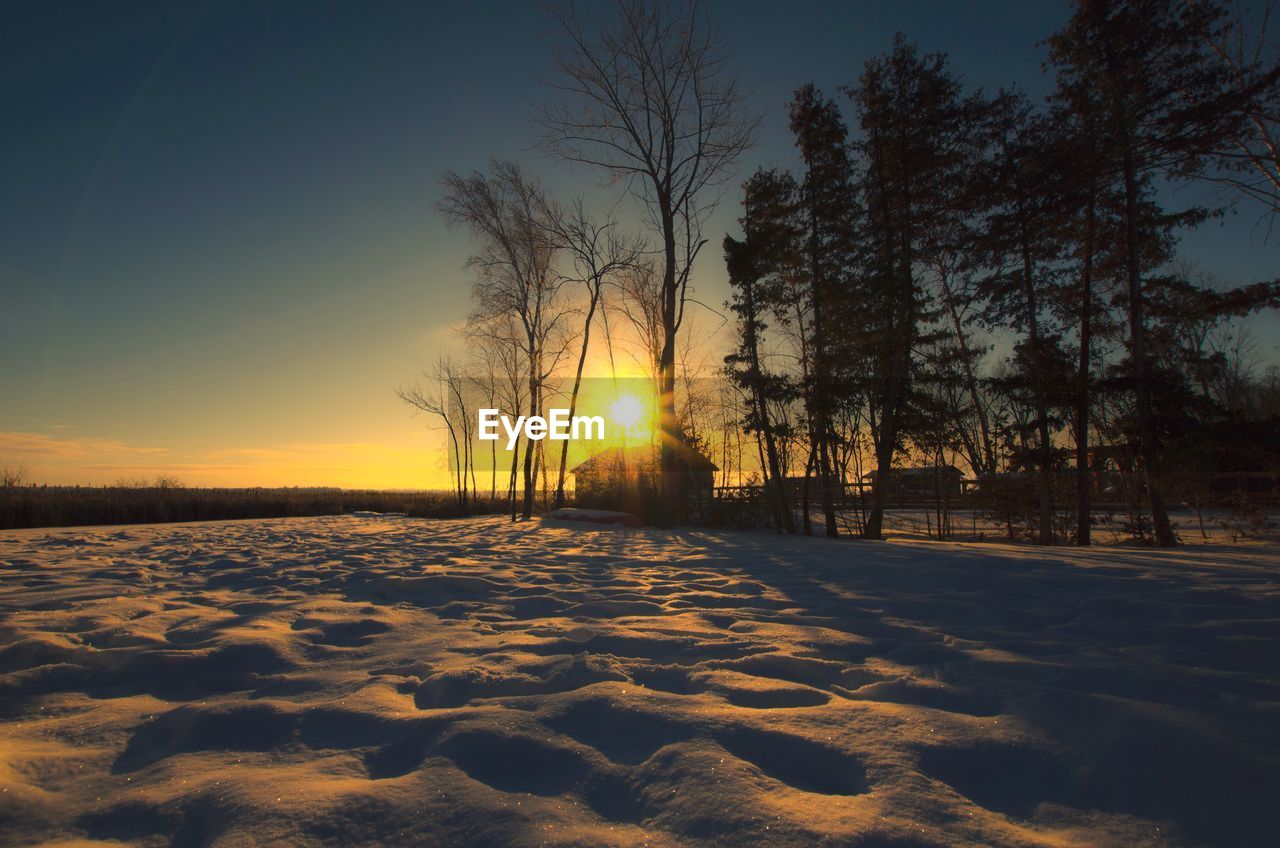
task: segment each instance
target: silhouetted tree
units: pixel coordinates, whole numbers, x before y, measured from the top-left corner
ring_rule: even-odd
[[[467,392],[467,377],[450,357],[442,356],[430,371],[424,372],[415,384],[397,389],[397,396],[418,411],[439,417],[448,434],[448,453],[459,508],[465,513],[469,508],[471,490],[474,486],[474,475],[472,485],[468,486],[468,471],[474,472],[471,454],[471,437],[473,430],[465,399]]]
[[[1151,398],[1152,375],[1147,351],[1143,272],[1145,240],[1158,237],[1158,229],[1142,228],[1143,200],[1151,194],[1154,179],[1187,179],[1201,177],[1224,149],[1245,131],[1249,106],[1257,99],[1259,80],[1232,79],[1223,74],[1221,61],[1209,46],[1221,30],[1224,14],[1220,4],[1207,2],[1169,4],[1160,0],[1079,0],[1069,23],[1049,40],[1051,61],[1057,74],[1060,103],[1084,103],[1097,110],[1099,142],[1117,167],[1124,198],[1124,233],[1129,366],[1133,387],[1138,439],[1156,545],[1170,546],[1177,544],[1159,484],[1162,467]],[[1205,210],[1191,209],[1176,223],[1193,224],[1205,217]]]
[[[659,0],[623,1],[616,19],[593,33],[572,10],[557,12],[568,44],[557,53],[558,87],[568,98],[563,105],[543,111],[541,122],[546,145],[567,160],[602,168],[612,181],[621,181],[644,204],[663,254],[660,262],[662,339],[657,365],[660,377],[661,485],[668,510],[672,505],[665,470],[672,466],[676,422],[674,392],[677,335],[682,322],[690,273],[703,244],[702,225],[720,197],[716,188],[728,179],[740,154],[751,144],[758,120],[745,112],[736,80],[728,73],[715,36],[696,2],[678,5]]]
[[[833,419],[835,407],[848,392],[842,382],[851,349],[842,343],[846,334],[831,329],[850,319],[856,311],[850,301],[856,232],[859,220],[854,171],[847,144],[847,129],[836,105],[809,84],[798,89],[789,107],[791,128],[804,168],[798,199],[799,226],[794,229],[800,240],[794,251],[800,258],[796,270],[808,324],[806,333],[812,351],[803,389],[812,447],[815,457],[826,536],[835,537],[839,534],[834,505],[836,478]]]
[[[776,525],[788,533],[796,532],[786,487],[787,475],[778,442],[783,425],[775,417],[771,409],[790,400],[793,390],[786,376],[772,373],[766,368],[762,351],[766,312],[781,300],[779,275],[768,273],[790,236],[786,226],[779,227],[778,202],[785,204],[791,193],[773,172],[758,172],[744,187],[744,214],[740,220],[746,237],[742,242],[726,236],[724,242],[725,259],[734,293],[728,305],[739,318],[738,348],[725,359],[729,377],[743,389],[749,400],[744,427],[761,441],[766,491]]]
[[[23,465],[16,463],[6,462],[0,466],[0,489],[6,489],[15,488],[24,484],[27,477],[27,472]]]
[[[1208,46],[1218,60],[1229,87],[1247,93],[1244,108],[1246,119],[1229,138],[1229,145],[1217,155],[1219,170],[1210,176],[1241,195],[1258,201],[1274,216],[1280,212],[1280,62],[1280,43],[1276,30],[1278,14],[1276,0],[1268,0],[1250,13],[1240,2],[1227,5],[1221,18],[1204,33]]]
[[[509,315],[466,327],[466,331],[475,366],[480,373],[472,379],[477,382],[488,407],[509,410],[524,410],[527,387],[527,370],[522,366],[523,348],[515,316]],[[518,443],[512,452],[506,488],[509,510],[515,515],[520,452]],[[496,501],[497,469],[497,439],[490,443],[491,481],[491,495]]]
[[[1054,543],[1052,491],[1053,447],[1051,432],[1054,428],[1049,399],[1049,381],[1068,376],[1048,374],[1049,353],[1046,348],[1053,344],[1044,309],[1053,298],[1057,263],[1064,249],[1056,219],[1057,205],[1055,163],[1043,154],[1055,150],[1050,135],[1052,124],[1034,116],[1026,97],[1002,91],[990,105],[992,149],[985,176],[986,209],[983,247],[992,271],[982,282],[989,321],[996,326],[1006,326],[1024,335],[1020,360],[1026,367],[1026,379],[1034,414],[1032,423],[1037,435],[1036,463],[1039,510],[1038,542],[1044,546]]]
[[[549,342],[567,313],[560,291],[564,280],[553,269],[558,245],[551,235],[553,229],[546,217],[550,204],[539,184],[525,177],[517,164],[494,160],[487,175],[478,171],[464,177],[450,171],[444,179],[445,194],[437,206],[451,224],[466,226],[476,239],[476,251],[468,263],[478,272],[473,292],[474,307],[472,324],[498,323],[511,328],[510,316],[517,318],[526,367],[528,416],[540,413],[544,383],[555,367],[548,359]],[[531,518],[537,482],[533,449],[525,449],[523,468],[523,518]],[[549,352],[554,357],[564,348]]]
[[[621,235],[615,221],[597,222],[585,212],[581,199],[576,199],[568,209],[552,206],[544,216],[551,229],[551,235],[568,259],[568,270],[562,275],[566,281],[583,285],[587,299],[580,345],[571,391],[568,414],[571,419],[576,413],[583,372],[589,349],[592,327],[607,280],[636,264],[642,245]],[[561,447],[555,495],[555,507],[563,506],[569,442],[565,441]]]
[[[872,503],[863,532],[867,538],[882,538],[886,489],[903,433],[901,424],[913,369],[913,350],[927,313],[924,290],[918,277],[921,267],[945,237],[947,223],[957,212],[956,187],[964,182],[966,164],[971,161],[970,107],[960,98],[960,86],[948,70],[943,54],[922,55],[899,34],[889,54],[869,60],[858,82],[845,90],[856,107],[860,133],[853,146],[862,159],[861,192],[865,209],[861,264],[856,295],[862,320],[856,343],[869,367],[871,385],[869,417],[876,455],[876,473]]]

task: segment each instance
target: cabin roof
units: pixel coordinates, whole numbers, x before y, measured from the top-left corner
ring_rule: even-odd
[[[941,476],[945,477],[956,476],[962,476],[962,472],[957,467],[949,465],[929,466],[891,469],[890,474],[895,477],[904,478]],[[863,475],[863,479],[875,479],[879,471],[874,469]]]
[[[590,457],[570,470],[575,474],[590,473],[607,469],[616,464],[640,465],[657,463],[658,446],[645,444],[626,448],[616,447],[606,449]],[[677,461],[689,471],[719,471],[718,467],[704,455],[683,441],[676,441]]]

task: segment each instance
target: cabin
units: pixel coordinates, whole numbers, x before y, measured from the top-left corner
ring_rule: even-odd
[[[811,501],[816,501],[821,497],[822,481],[816,473],[810,476],[800,475],[787,475],[784,479],[784,486],[789,498],[798,503],[807,495]],[[832,496],[838,499],[844,495],[846,484],[838,475],[831,482]]]
[[[607,449],[589,458],[572,469],[578,504],[635,509],[634,502],[657,491],[657,470],[659,463],[658,445],[645,444],[626,448],[616,447]],[[719,469],[712,461],[683,439],[677,439],[673,467],[668,471],[675,490],[681,492],[689,503],[696,506],[709,504],[713,497],[715,474]]]
[[[890,498],[933,497],[958,498],[962,493],[963,475],[959,468],[949,465],[892,469],[885,495]],[[868,490],[873,486],[878,474],[877,470],[872,470],[861,478],[868,484]]]
[[[1200,463],[1214,463],[1217,467],[1212,469],[1192,462],[1173,470],[1173,475],[1183,477],[1183,484],[1199,488],[1199,497],[1208,497],[1211,501],[1226,504],[1242,498],[1266,503],[1280,497],[1280,471],[1268,465],[1267,457],[1248,456],[1248,452],[1231,452],[1227,446],[1218,446],[1217,452],[1201,456]],[[1125,477],[1135,475],[1138,467],[1138,450],[1135,445],[1094,445],[1088,450],[1091,487],[1094,498],[1121,499],[1125,491]],[[1135,480],[1130,488],[1140,490],[1142,485]],[[1241,443],[1248,445],[1248,439],[1241,439]]]

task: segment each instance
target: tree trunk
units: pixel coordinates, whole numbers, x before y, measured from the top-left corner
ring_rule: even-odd
[[[969,448],[970,462],[976,474],[980,472],[990,473],[994,472],[994,453],[990,431],[989,420],[979,392],[978,380],[973,368],[972,355],[955,300],[955,296],[945,275],[941,275],[945,305],[952,323],[961,357],[965,380],[965,388],[971,402],[979,425],[979,437],[982,443],[980,447],[974,445]],[[971,440],[964,436],[966,444]]]
[[[1033,372],[1032,376],[1036,409],[1039,450],[1039,473],[1037,479],[1039,506],[1039,523],[1038,542],[1042,545],[1052,545],[1054,540],[1052,522],[1052,509],[1050,493],[1051,444],[1043,369],[1043,363],[1034,278],[1034,266],[1029,241],[1028,227],[1021,201],[1019,201],[1019,237],[1023,270],[1024,299]]]
[[[823,322],[823,294],[818,216],[812,197],[812,187],[810,187],[809,209],[810,217],[810,257],[812,293],[814,358],[809,396],[811,417],[816,419],[813,431],[816,441],[821,508],[823,512],[825,533],[828,538],[839,537],[831,490],[832,466],[829,454],[828,400],[831,386],[827,385],[826,374],[827,365],[824,345]]]
[[[474,469],[473,446],[470,436],[470,426],[464,409],[462,413],[463,417],[463,461],[464,465],[463,472],[470,475],[470,490],[468,490],[464,478],[462,511],[468,513],[475,493],[475,478]]]
[[[872,505],[867,517],[863,534],[864,538],[878,540],[883,538],[883,520],[886,497],[886,488],[891,473],[893,452],[893,440],[896,436],[894,414],[886,410],[881,415],[881,434],[880,441],[876,448],[877,469],[872,489]]]
[[[661,527],[670,527],[673,522],[676,493],[674,489],[674,479],[671,473],[675,458],[674,445],[677,426],[675,409],[674,386],[676,328],[675,323],[677,292],[674,214],[670,207],[670,198],[660,199],[664,245],[664,263],[662,315],[663,342],[658,363],[659,375],[659,451],[657,523]]]
[[[1177,543],[1169,519],[1165,503],[1158,487],[1158,468],[1149,381],[1149,370],[1145,348],[1145,319],[1137,240],[1137,184],[1132,149],[1127,143],[1122,158],[1125,191],[1126,271],[1128,290],[1128,316],[1130,333],[1131,365],[1139,425],[1139,451],[1145,475],[1156,545],[1160,547],[1174,547]]]
[[[588,350],[592,320],[598,304],[601,290],[600,281],[595,281],[589,303],[589,307],[584,324],[584,334],[571,394],[569,417],[571,422],[576,412],[576,406],[586,358]],[[567,455],[570,441],[566,440],[562,445],[560,456],[558,476],[555,497],[555,505],[557,509],[563,507],[565,498],[564,491],[567,463]]]
[[[916,327],[912,232],[914,223],[912,193],[909,178],[904,177],[902,185],[901,212],[902,219],[898,224],[898,232],[900,255],[897,262],[897,296],[901,298],[895,311],[897,320],[890,320],[889,325],[894,332],[881,342],[890,352],[891,363],[889,381],[881,414],[880,440],[877,446],[877,474],[873,487],[873,503],[863,535],[869,539],[882,539],[886,492],[891,472],[899,422],[898,409],[903,384],[908,378]],[[899,160],[898,173],[904,175],[910,173],[910,163]],[[899,131],[899,156],[908,148]]]
[[[886,399],[880,421],[880,438],[876,448],[877,469],[872,491],[872,506],[865,525],[864,539],[883,539],[883,520],[886,499],[896,442],[898,423],[897,408],[901,384],[905,377],[906,361],[910,356],[909,346],[906,351],[893,356]]]
[[[508,500],[513,522],[517,521],[518,513],[516,496],[520,463],[520,444],[518,440],[512,453],[512,460],[509,477],[508,492]]]
[[[535,484],[533,468],[533,446],[531,442],[526,448],[523,467],[523,478],[524,486],[523,497],[522,516],[526,521],[532,517],[534,499],[535,495]],[[536,416],[539,411],[539,398],[536,356],[531,355],[529,382],[530,396],[529,417]]]
[[[457,481],[455,484],[455,494],[461,507],[465,508],[465,498],[461,487],[465,482],[465,478],[459,469],[460,459],[461,456],[458,445],[458,441],[454,426],[449,420],[447,416],[443,416],[450,438],[453,448],[453,467],[452,471],[457,474]]]
[[[1077,399],[1076,422],[1077,546],[1091,545],[1091,502],[1088,439],[1091,373],[1092,301],[1092,286],[1096,196],[1091,182],[1091,190],[1086,212],[1084,251],[1081,286],[1082,290],[1080,326],[1079,383]]]
[[[794,520],[789,504],[786,489],[786,479],[782,469],[771,424],[768,420],[768,412],[766,403],[762,397],[758,400],[763,418],[762,430],[765,446],[776,514],[780,529],[789,534],[795,534]]]
[[[771,491],[776,520],[780,529],[789,534],[795,534],[795,526],[787,498],[785,476],[782,470],[766,398],[760,385],[763,378],[758,349],[759,344],[756,329],[756,319],[757,315],[753,284],[744,281],[744,295],[747,300],[746,342],[750,363],[753,397],[757,410],[757,421],[764,444],[769,478],[766,482],[766,492]]]
[[[816,454],[815,448],[811,445],[802,482],[802,509],[804,529],[804,535],[813,536],[812,523],[810,519],[809,479],[814,465]]]

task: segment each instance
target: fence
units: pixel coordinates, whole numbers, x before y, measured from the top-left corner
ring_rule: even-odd
[[[1280,508],[1280,471],[1177,473],[1165,475],[1161,483],[1172,506],[1231,508],[1245,502],[1259,508]],[[1025,488],[1029,496],[1034,497],[1037,475],[1028,471],[984,478],[959,480],[958,492],[944,490],[906,494],[897,493],[886,495],[886,509],[934,509],[941,500],[949,509],[981,509],[990,497]],[[1112,511],[1125,508],[1125,493],[1144,492],[1145,486],[1137,473],[1102,471],[1090,473],[1091,507],[1099,511]],[[840,483],[833,493],[836,509],[867,509],[871,503],[871,483],[863,481]],[[715,486],[714,493],[717,501],[748,503],[764,502],[765,488],[761,485]],[[1074,491],[1076,474],[1069,471],[1052,474],[1052,487],[1056,492]],[[789,480],[787,487],[788,500],[794,505],[801,501],[805,487]],[[808,483],[808,494],[811,505],[820,503],[820,489],[816,478]]]

